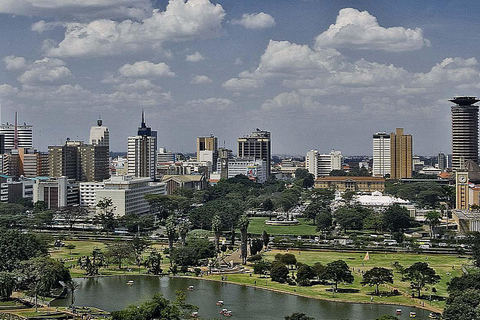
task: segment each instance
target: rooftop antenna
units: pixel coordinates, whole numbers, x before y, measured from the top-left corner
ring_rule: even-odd
[[[14,149],[18,149],[18,119],[17,112],[15,112],[15,116],[14,133]]]

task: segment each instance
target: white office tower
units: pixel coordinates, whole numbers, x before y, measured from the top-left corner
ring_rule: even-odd
[[[136,177],[150,177],[151,179],[155,179],[156,173],[156,154],[155,145],[156,147],[155,137],[149,136],[134,136],[132,137],[128,137],[128,148],[127,152],[128,170],[128,174],[132,175]]]
[[[22,125],[18,125],[17,120],[17,113],[15,113],[15,124],[10,124],[8,123],[0,125],[0,135],[4,135],[4,152],[7,153],[14,149],[23,148],[33,148],[33,129],[32,125],[28,125],[25,123]]]
[[[388,174],[389,176],[391,173],[391,158],[390,135],[385,132],[379,132],[373,135],[373,176],[380,176],[382,177]]]
[[[332,170],[342,170],[343,157],[341,151],[337,151],[333,150],[328,154],[319,154],[317,150],[310,150],[306,156],[306,163],[305,165],[307,170],[317,178],[320,176],[328,176]]]
[[[89,144],[96,146],[104,146],[109,147],[109,132],[108,127],[103,126],[102,123],[102,119],[98,119],[97,122],[97,126],[92,126],[90,132],[90,140]]]

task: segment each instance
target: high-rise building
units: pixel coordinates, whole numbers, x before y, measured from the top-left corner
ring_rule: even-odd
[[[109,178],[109,167],[108,146],[101,146],[85,144],[81,141],[67,141],[63,146],[49,146],[49,177],[59,177],[64,176],[69,179],[73,179],[77,181],[101,181]]]
[[[23,125],[7,124],[9,123],[0,125],[0,135],[4,136],[3,141],[4,139],[4,152],[8,152],[11,150],[21,148],[33,148],[33,127],[24,123]]]
[[[238,148],[237,157],[244,159],[261,159],[266,161],[267,171],[267,177],[269,177],[271,172],[271,133],[268,131],[264,131],[257,128],[251,135],[248,135],[238,139],[237,138]]]
[[[448,101],[450,101],[456,104],[451,107],[452,117],[452,169],[457,170],[461,168],[460,159],[463,157],[464,161],[471,160],[478,163],[478,106],[472,105],[479,101],[476,97],[462,96],[460,97],[455,97]]]
[[[412,178],[412,167],[413,169],[412,158],[413,140],[411,135],[404,135],[404,128],[396,128],[396,132],[390,134],[390,148],[391,162],[390,177],[393,179]]]
[[[157,157],[156,148],[157,146],[156,131],[152,131],[151,128],[146,126],[145,121],[144,114],[142,111],[142,120],[141,125],[138,129],[138,135],[134,136],[128,137],[128,148],[127,152],[128,168],[128,174],[138,177],[149,177],[154,180],[156,176],[156,162]]]
[[[438,156],[438,169],[442,170],[440,171],[446,171],[444,170],[448,168],[448,159],[446,154],[444,153],[439,153]]]
[[[89,143],[90,145],[99,146],[105,146],[109,149],[109,131],[108,127],[104,126],[103,127],[103,123],[102,119],[98,119],[97,122],[97,126],[92,126],[90,132],[90,139]]]
[[[310,150],[306,155],[306,161],[305,165],[307,170],[317,178],[320,176],[328,176],[332,170],[341,170],[342,168],[343,157],[341,151],[337,151],[333,150],[328,154],[319,154],[317,150]]]
[[[390,161],[390,135],[385,132],[378,132],[373,135],[373,176],[383,176],[390,175],[391,166]]]

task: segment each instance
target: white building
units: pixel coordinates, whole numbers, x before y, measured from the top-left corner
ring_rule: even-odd
[[[97,126],[92,126],[90,132],[90,140],[89,144],[96,146],[104,146],[109,147],[109,128],[102,125],[102,120],[98,118],[97,122]]]
[[[333,150],[328,154],[319,154],[317,150],[311,150],[307,152],[305,166],[307,170],[317,178],[320,176],[328,176],[332,170],[341,170],[342,168],[343,157],[341,151],[337,151]]]
[[[44,179],[35,179],[35,182],[33,186],[33,203],[37,203],[39,201],[43,201],[48,209],[57,209],[62,207],[74,205],[79,203],[79,190],[78,185],[73,180],[69,180],[64,176],[58,178]]]
[[[390,135],[385,132],[378,132],[373,135],[373,176],[384,176],[391,173],[391,160],[390,139]]]
[[[96,195],[96,191],[104,189],[104,183],[102,182],[83,182],[79,183],[79,188],[80,206],[85,207],[95,208],[97,204]]]
[[[167,194],[166,185],[165,183],[155,182],[150,178],[146,177],[135,177],[131,175],[127,175],[123,176],[114,176],[107,180],[103,181],[104,185],[104,188],[95,190],[96,195],[95,202],[96,203],[103,199],[108,198],[112,199],[113,205],[116,208],[114,212],[116,216],[123,216],[131,214],[145,214],[150,212],[150,206],[145,199],[145,194]]]
[[[33,127],[30,125],[23,124],[25,125],[17,125],[17,148],[33,148]],[[16,149],[14,140],[15,132],[15,124],[8,124],[0,125],[0,135],[4,135],[4,148],[7,152],[13,149]]]
[[[128,175],[133,175],[137,177],[149,177],[155,180],[156,174],[156,138],[152,136],[133,136],[128,138],[128,148],[127,152],[128,170]]]
[[[267,179],[267,161],[260,159],[255,160],[251,159],[236,159],[228,159],[228,178],[236,177],[234,176],[239,175],[244,175],[254,180],[259,183],[264,183]],[[217,163],[217,173],[221,176],[221,162],[220,159]]]

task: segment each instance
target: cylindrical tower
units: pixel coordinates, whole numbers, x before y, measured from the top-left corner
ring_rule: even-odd
[[[460,159],[467,160],[472,160],[478,163],[478,106],[472,105],[479,101],[476,97],[461,96],[463,97],[455,97],[449,101],[457,104],[451,107],[452,115],[452,169],[457,170],[461,168]]]

